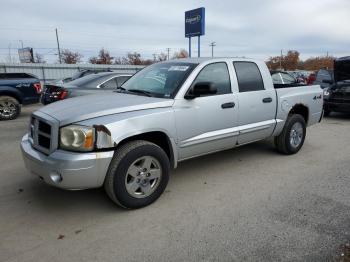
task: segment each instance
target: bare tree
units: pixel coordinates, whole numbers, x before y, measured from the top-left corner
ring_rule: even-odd
[[[157,61],[166,61],[167,59],[167,54],[166,54],[162,52],[163,53],[160,53],[157,57]]]
[[[115,64],[119,64],[138,65],[149,65],[154,63],[155,61],[152,59],[143,59],[140,53],[136,52],[131,52],[127,53],[126,57],[121,57],[115,58],[114,63]],[[163,61],[167,60],[167,58],[166,54],[161,53],[156,60],[157,61]]]
[[[74,52],[67,49],[66,49],[61,52],[61,58],[63,62],[63,63],[68,64],[75,64],[81,62],[83,55],[78,52]]]
[[[99,53],[98,57],[91,57],[89,60],[90,63],[95,64],[112,64],[114,58],[110,55],[109,51],[108,51],[103,48],[99,51]]]
[[[180,49],[180,50],[179,52],[175,52],[173,56],[173,59],[183,58],[187,58],[189,56],[187,51],[184,49]]]
[[[142,63],[141,54],[136,52],[132,53],[128,53],[127,55],[127,58],[128,64],[133,65],[142,65]]]
[[[44,56],[42,54],[36,53],[35,52],[34,59],[34,63],[46,63],[45,59],[44,61]]]

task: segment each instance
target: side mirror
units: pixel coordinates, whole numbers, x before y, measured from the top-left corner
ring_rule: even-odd
[[[328,79],[324,79],[323,81],[322,79],[322,83],[331,84],[333,84],[333,81]]]
[[[185,96],[185,99],[193,99],[197,97],[203,96],[216,94],[217,93],[217,89],[218,88],[214,87],[213,83],[209,82],[198,82],[191,88]]]

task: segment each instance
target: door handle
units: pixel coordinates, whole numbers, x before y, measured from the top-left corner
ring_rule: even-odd
[[[222,109],[233,108],[234,108],[235,104],[234,102],[227,102],[229,103],[225,103],[221,105]]]
[[[268,98],[263,98],[262,102],[263,100],[263,103],[271,103],[272,102],[272,98],[270,97],[266,97]]]

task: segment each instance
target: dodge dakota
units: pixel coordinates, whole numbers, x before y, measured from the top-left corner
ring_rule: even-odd
[[[319,86],[274,87],[270,73],[264,62],[249,59],[233,58],[214,59],[199,58],[174,60],[154,64],[145,68],[134,75],[114,93],[106,95],[94,95],[69,99],[45,106],[32,114],[28,132],[20,142],[25,164],[29,170],[50,185],[65,189],[85,189],[103,186],[112,201],[125,208],[139,208],[151,204],[162,194],[168,184],[170,168],[176,168],[179,161],[273,137],[278,151],[284,154],[296,154],[304,144],[306,127],[320,122],[323,115],[323,92]]]

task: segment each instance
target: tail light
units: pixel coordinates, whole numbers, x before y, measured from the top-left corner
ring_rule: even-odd
[[[57,98],[60,100],[62,100],[66,98],[68,94],[68,91],[65,89],[61,89],[61,90],[57,92]]]
[[[33,85],[36,90],[37,94],[39,94],[43,91],[42,90],[40,82],[38,83],[34,83]]]

